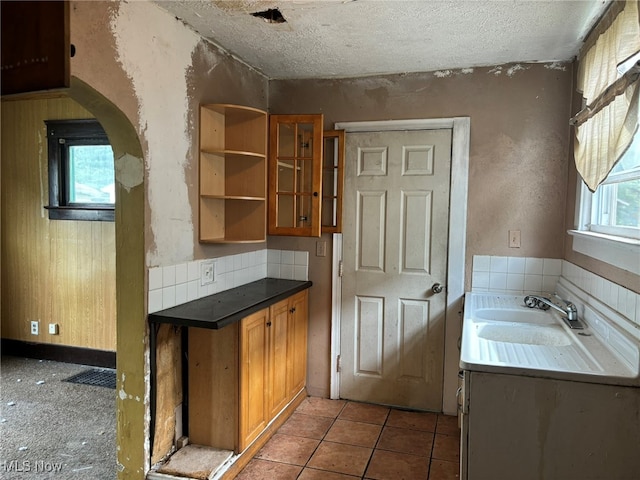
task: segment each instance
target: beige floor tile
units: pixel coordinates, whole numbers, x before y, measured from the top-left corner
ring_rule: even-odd
[[[458,417],[449,415],[439,414],[437,417],[436,433],[444,434],[449,435],[460,435],[460,430],[458,427]]]
[[[363,447],[342,444],[323,441],[311,458],[307,465],[312,468],[351,475],[362,476],[372,453],[372,449]]]
[[[457,436],[437,434],[435,436],[432,458],[442,460],[455,462],[459,462],[460,456],[460,438]]]
[[[387,420],[386,426],[390,426],[402,428],[406,428],[431,432],[435,432],[437,419],[437,414],[426,412],[417,412],[398,410],[392,409]]]
[[[321,440],[329,429],[334,421],[333,418],[297,413],[293,413],[289,419],[283,424],[277,432],[280,433],[316,439]]]
[[[372,448],[375,446],[382,429],[381,425],[337,419],[330,429],[324,439],[333,442]]]
[[[365,478],[376,480],[426,480],[428,475],[429,465],[429,458],[425,457],[395,452],[380,450],[376,450],[366,471]]]
[[[258,453],[255,458],[303,466],[305,465],[319,444],[319,440],[289,435],[276,433],[264,446]]]
[[[460,477],[460,467],[458,463],[445,461],[444,460],[432,459],[431,462],[429,474],[429,480],[458,480]]]
[[[321,470],[318,470],[309,468],[305,468],[302,472],[298,478],[298,480],[349,480],[360,479],[360,476],[355,476]]]
[[[434,434],[431,432],[401,428],[391,427],[385,427],[376,446],[379,449],[430,457],[433,444],[433,438]]]
[[[296,408],[296,413],[300,413],[325,417],[334,418],[338,416],[345,405],[345,400],[335,400],[313,397],[308,397]]]
[[[343,420],[349,420],[353,421],[383,425],[386,420],[390,410],[389,408],[377,405],[353,402],[348,402],[340,414],[339,418]]]
[[[239,480],[295,480],[302,470],[302,467],[298,466],[275,462],[258,459],[252,459],[249,463],[235,478]]]

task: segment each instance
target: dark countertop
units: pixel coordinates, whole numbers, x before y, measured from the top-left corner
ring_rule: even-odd
[[[239,287],[197,299],[187,303],[149,314],[149,322],[153,324],[164,324],[211,329],[218,329],[238,321],[250,314],[260,310],[294,294],[312,286],[312,282],[269,278],[265,278]]]

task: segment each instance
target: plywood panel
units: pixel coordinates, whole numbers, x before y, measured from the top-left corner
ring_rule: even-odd
[[[189,359],[188,363],[189,379],[189,434],[191,443],[231,450],[235,449],[238,426],[238,347],[238,322],[219,330],[212,330],[193,328],[188,328],[189,342]]]
[[[2,202],[2,337],[17,340],[66,345],[114,351],[116,347],[115,256],[115,227],[113,222],[50,221],[44,207],[48,202],[47,152],[45,119],[92,118],[91,114],[69,98],[2,101],[2,176],[1,180]],[[31,320],[40,320],[40,335],[30,335],[29,324]],[[59,335],[48,335],[48,323],[59,323]]]

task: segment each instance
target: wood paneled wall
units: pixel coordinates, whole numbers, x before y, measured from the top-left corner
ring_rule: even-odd
[[[1,107],[1,191],[2,279],[1,338],[33,342],[57,344],[114,351],[116,347],[115,240],[115,224],[111,222],[49,220],[45,206],[48,202],[48,177],[46,127],[43,120],[55,119],[92,118],[91,114],[71,99],[65,98],[23,100],[3,100]],[[39,336],[30,335],[31,320],[39,320]],[[58,323],[59,335],[49,335],[48,323]]]

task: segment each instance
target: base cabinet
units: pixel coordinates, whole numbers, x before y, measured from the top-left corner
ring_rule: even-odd
[[[529,480],[548,479],[568,480],[607,479],[636,479],[640,468],[640,388],[478,372],[465,372],[465,409],[461,442],[462,480],[507,479]]]
[[[304,388],[306,383],[307,332],[308,310],[308,290],[304,290],[269,307],[249,315],[238,322],[218,330],[189,328],[189,360],[188,364],[189,402],[189,435],[191,443],[240,452],[245,450]]]

